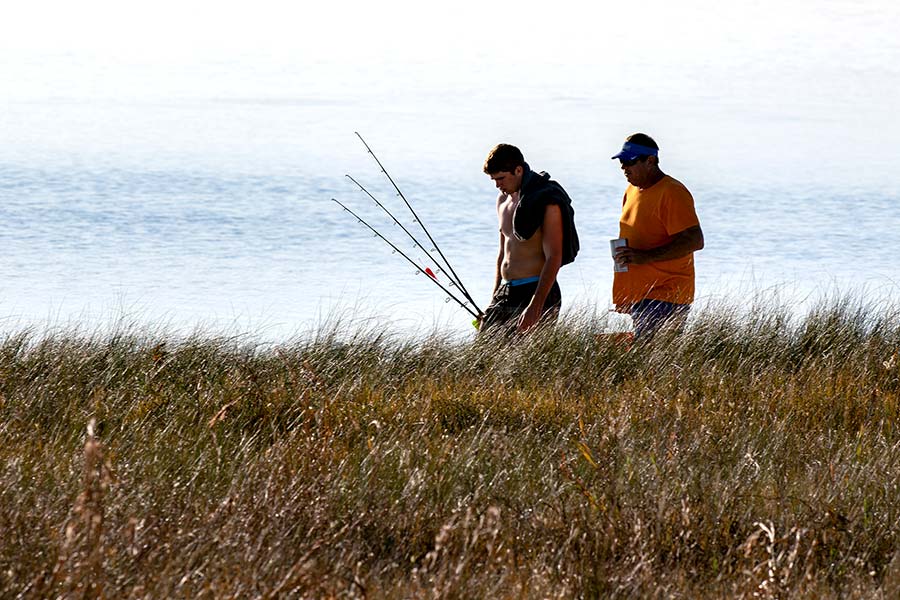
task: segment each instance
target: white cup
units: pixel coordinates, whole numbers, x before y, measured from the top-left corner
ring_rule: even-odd
[[[615,260],[616,258],[616,250],[621,247],[627,247],[627,238],[618,238],[610,240],[610,247],[611,255],[614,261],[614,272],[627,272],[628,268],[627,264],[623,264]]]

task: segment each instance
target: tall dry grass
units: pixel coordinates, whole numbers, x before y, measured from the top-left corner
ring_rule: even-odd
[[[900,598],[900,319],[896,310],[837,298],[798,319],[779,306],[741,312],[723,307],[696,315],[687,333],[625,348],[599,333],[605,324],[596,318],[572,319],[515,343],[494,339],[462,341],[436,336],[418,341],[378,331],[324,327],[311,338],[272,348],[210,335],[185,338],[125,330],[110,335],[10,334],[0,344],[0,596],[32,598],[338,598]]]

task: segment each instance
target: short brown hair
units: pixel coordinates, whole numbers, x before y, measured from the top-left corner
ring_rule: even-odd
[[[500,143],[495,146],[489,153],[483,167],[484,173],[491,175],[501,172],[513,172],[517,166],[525,166],[525,161],[522,152],[516,147],[510,144]]]
[[[626,138],[626,141],[643,146],[659,150],[658,144],[649,135],[642,133],[634,133]]]

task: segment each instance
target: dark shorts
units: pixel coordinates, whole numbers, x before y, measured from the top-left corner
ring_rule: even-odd
[[[663,326],[681,331],[684,326],[690,308],[690,304],[676,304],[659,300],[645,299],[638,302],[631,307],[631,315],[634,325],[634,331],[635,339],[648,339]]]
[[[501,284],[495,292],[490,304],[486,309],[481,329],[483,331],[495,327],[502,327],[514,332],[519,317],[529,305],[538,285],[538,281],[517,285],[513,282]],[[547,296],[544,306],[544,318],[555,318],[561,306],[561,291],[557,282],[554,282]]]

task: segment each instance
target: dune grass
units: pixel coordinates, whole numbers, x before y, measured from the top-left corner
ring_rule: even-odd
[[[354,332],[326,326],[308,339],[273,347],[202,335],[185,338],[127,331],[104,335],[17,333],[0,341],[0,597],[381,598],[900,598],[900,319],[896,310],[841,299],[822,304],[800,319],[779,308],[745,312],[720,308],[695,315],[687,332],[627,348],[600,333],[604,324],[595,318],[567,321],[512,344],[494,339],[466,341],[438,336],[413,340],[371,329]]]

